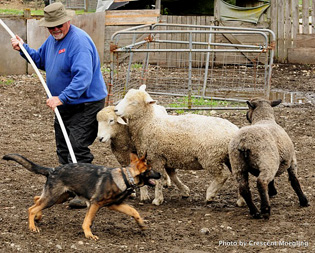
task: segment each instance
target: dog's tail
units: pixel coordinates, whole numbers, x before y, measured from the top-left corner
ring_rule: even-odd
[[[49,168],[43,167],[34,163],[21,155],[17,154],[10,154],[3,156],[4,161],[5,160],[12,160],[20,164],[28,170],[34,173],[43,175],[47,177],[52,169],[53,168]]]

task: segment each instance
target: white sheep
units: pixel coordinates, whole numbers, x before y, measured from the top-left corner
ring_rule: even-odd
[[[131,140],[128,127],[126,122],[120,117],[115,114],[114,110],[114,106],[107,106],[100,111],[97,115],[98,127],[98,132],[97,137],[100,141],[105,143],[109,143],[112,151],[117,160],[121,166],[127,166],[130,162],[130,153],[137,153],[134,145]]]
[[[125,166],[129,165],[130,161],[130,153],[137,153],[134,143],[132,142],[128,127],[126,122],[120,117],[115,114],[114,110],[114,106],[107,106],[100,111],[97,115],[98,127],[98,132],[97,137],[99,141],[105,143],[109,143],[112,151],[117,160],[121,166]],[[150,199],[147,187],[145,186],[140,188],[140,201],[146,201]],[[155,109],[157,113],[168,114],[164,107],[156,105]],[[170,179],[164,170],[163,177],[165,180],[165,184],[168,188],[171,184]]]
[[[280,104],[281,100],[271,101],[260,98],[254,98],[247,102],[249,109],[247,113],[247,118],[251,125],[241,128],[236,135],[231,141],[229,145],[229,155],[233,173],[235,173],[239,186],[239,191],[241,195],[245,200],[250,210],[250,214],[255,218],[261,218],[261,214],[267,220],[270,216],[270,204],[269,197],[276,195],[277,192],[274,186],[274,178],[287,170],[289,175],[289,179],[294,190],[298,196],[301,206],[308,206],[308,201],[301,188],[297,176],[297,164],[294,146],[290,138],[283,128],[276,123],[274,115],[273,107]],[[257,186],[261,201],[261,207],[259,212],[252,200],[251,194],[248,181],[248,172],[257,177]]]
[[[133,89],[129,90],[123,99],[116,105],[115,110],[116,114],[128,120],[129,131],[138,153],[138,154],[147,153],[148,163],[155,169],[161,171],[165,169],[168,173],[171,179],[181,191],[183,196],[189,195],[189,188],[182,183],[176,176],[176,169],[195,170],[206,169],[212,176],[212,180],[206,194],[206,201],[211,202],[219,190],[230,175],[228,153],[228,143],[238,130],[238,127],[227,120],[217,117],[210,117],[198,115],[182,115],[178,116],[170,115],[164,115],[155,113],[154,106],[155,102],[145,90],[145,84],[138,89]],[[159,206],[164,201],[161,184],[157,182],[155,190],[155,198],[152,203]]]

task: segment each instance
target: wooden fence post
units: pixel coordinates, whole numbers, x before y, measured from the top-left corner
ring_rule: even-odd
[[[277,23],[278,17],[277,2],[279,1],[275,0],[273,1],[271,1],[270,22],[271,22],[270,27],[271,30],[275,33],[275,37],[278,38],[278,21]],[[278,58],[278,44],[276,40],[275,53],[275,58]]]

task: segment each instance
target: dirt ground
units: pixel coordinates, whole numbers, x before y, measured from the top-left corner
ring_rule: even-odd
[[[179,171],[179,177],[191,188],[191,196],[187,199],[181,199],[178,190],[173,186],[164,190],[165,203],[158,207],[148,203],[139,203],[139,199],[128,199],[126,202],[134,206],[145,220],[148,228],[145,232],[141,233],[133,220],[125,215],[102,208],[97,215],[92,230],[101,239],[97,242],[85,239],[81,226],[86,210],[68,210],[65,203],[45,210],[43,219],[38,225],[41,231],[39,234],[29,232],[27,222],[27,208],[31,206],[35,195],[39,195],[45,182],[45,177],[33,174],[15,163],[0,160],[0,252],[186,252],[290,252],[310,252],[315,250],[315,211],[314,207],[315,159],[315,114],[314,99],[315,89],[315,66],[289,65],[275,65],[272,80],[273,89],[285,89],[291,91],[301,91],[309,97],[309,103],[287,106],[283,105],[275,109],[278,123],[289,133],[296,147],[299,166],[299,179],[312,206],[305,208],[299,207],[297,197],[290,186],[286,174],[276,179],[278,194],[271,200],[272,212],[270,221],[252,219],[247,208],[240,208],[235,206],[237,195],[237,186],[233,177],[228,180],[213,203],[205,205],[205,191],[211,179],[206,171]],[[39,164],[51,167],[58,165],[55,149],[53,125],[53,112],[46,108],[44,90],[36,76],[0,76],[0,108],[1,130],[0,141],[1,149],[0,156],[10,153],[19,153]],[[109,166],[119,166],[107,145],[95,141],[91,148],[95,156],[94,163]],[[239,126],[247,125],[244,111],[218,111],[216,115],[227,119]],[[258,195],[252,180],[254,198],[258,205]],[[149,191],[153,198],[153,188]]]

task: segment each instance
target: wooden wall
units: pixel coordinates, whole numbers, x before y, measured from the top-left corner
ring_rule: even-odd
[[[277,40],[276,47],[276,54],[275,56],[278,61],[283,63],[288,62],[289,58],[290,51],[294,51],[297,47],[302,48],[297,45],[297,40],[301,40],[300,35],[309,35],[308,37],[315,39],[315,2],[314,0],[310,6],[310,0],[303,0],[301,5],[299,5],[299,0],[272,0],[271,3],[271,15],[270,19],[271,21],[270,28],[275,32]],[[301,48],[301,53],[308,50],[302,50]],[[294,61],[291,54],[290,59]],[[315,64],[315,54],[313,57]],[[298,56],[298,53],[295,52],[295,55]]]

